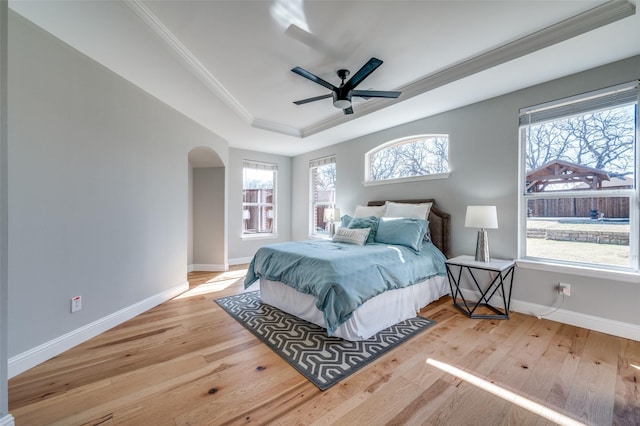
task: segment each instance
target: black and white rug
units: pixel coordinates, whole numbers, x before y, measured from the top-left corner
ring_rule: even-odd
[[[407,340],[418,333],[434,325],[434,321],[420,317],[415,317],[383,330],[368,340],[355,342],[346,341],[340,338],[327,336],[325,329],[283,312],[269,305],[261,303],[259,291],[252,291],[215,300],[219,305],[239,322],[319,388],[325,390]]]

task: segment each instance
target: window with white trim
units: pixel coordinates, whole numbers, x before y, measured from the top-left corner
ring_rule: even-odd
[[[310,161],[310,235],[329,236],[329,224],[325,219],[324,210],[331,208],[335,208],[336,192],[336,161],[335,156],[329,156]]]
[[[403,179],[413,179],[423,177],[445,177],[449,173],[448,154],[448,135],[442,134],[433,134],[431,135],[419,135],[393,140],[377,147],[365,154],[365,182],[392,181]]]
[[[520,215],[519,258],[585,267],[638,272],[639,217],[637,174],[638,148],[638,81],[629,83],[527,108],[520,109],[520,186],[519,209]]]
[[[243,160],[243,193],[242,216],[242,230],[243,236],[268,235],[272,235],[276,233],[276,188],[277,164],[266,163],[247,160]]]

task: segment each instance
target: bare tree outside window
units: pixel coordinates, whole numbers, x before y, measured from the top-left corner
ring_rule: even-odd
[[[243,194],[242,213],[243,235],[262,235],[275,233],[276,208],[275,199],[275,190],[277,169],[275,165],[264,165],[256,163],[247,162],[243,168]]]
[[[556,106],[531,107],[529,114],[521,112],[520,119],[524,167],[521,203],[526,225],[523,237],[524,257],[605,267],[638,269],[638,261],[630,243],[630,235],[637,235],[637,224],[631,223],[632,209],[637,215],[636,180],[637,89],[620,102],[618,92],[587,94],[581,99],[559,100]],[[599,96],[608,99],[593,107],[589,102]]]
[[[311,215],[311,235],[328,235],[328,228],[327,224],[324,220],[324,210],[328,208],[334,208],[336,196],[336,167],[335,162],[329,162],[310,167],[311,175]]]
[[[632,175],[634,171],[635,115],[635,105],[627,105],[620,107],[574,116],[533,125],[527,128],[526,159],[527,172],[536,169],[555,160],[562,160],[577,164],[607,171],[610,177],[620,177]]]
[[[430,135],[428,136],[413,137],[391,142],[369,153],[369,173],[368,180],[375,181],[439,174],[449,172],[448,161],[448,135]]]

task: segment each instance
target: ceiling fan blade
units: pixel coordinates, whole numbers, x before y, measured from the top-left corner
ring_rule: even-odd
[[[354,90],[351,92],[352,96],[356,96],[366,98],[378,97],[381,98],[398,98],[402,92],[396,91],[385,91],[363,90]]]
[[[346,115],[353,114],[353,109],[351,105],[350,107],[343,109],[344,114]]]
[[[319,77],[299,67],[294,67],[291,71],[314,82],[323,86],[331,90],[338,90],[335,86]]]
[[[331,57],[335,57],[337,59],[341,57],[337,49],[332,47],[316,36],[312,33],[295,24],[291,24],[285,29],[285,34],[294,39],[308,46],[313,49]]]
[[[348,80],[343,87],[346,90],[351,90],[355,88],[359,84],[376,69],[383,63],[383,61],[374,57],[372,57],[369,61]]]
[[[292,102],[297,105],[300,105],[319,100],[329,98],[330,98],[334,95],[331,93],[328,94],[314,97],[296,101]]]

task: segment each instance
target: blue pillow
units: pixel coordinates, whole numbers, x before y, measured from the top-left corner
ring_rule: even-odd
[[[347,215],[343,215],[341,219],[341,224],[340,226],[344,228],[347,228],[350,222],[353,218],[352,216]]]
[[[371,244],[375,242],[375,238],[378,226],[378,218],[374,216],[360,218],[362,217],[351,217],[346,227],[350,229],[357,229],[370,228],[370,232],[366,241],[366,244]]]
[[[379,219],[378,227],[375,239],[375,242],[389,244],[402,245],[411,248],[417,252],[421,252],[423,238],[428,225],[427,220],[411,218],[384,218]]]

